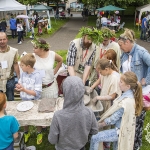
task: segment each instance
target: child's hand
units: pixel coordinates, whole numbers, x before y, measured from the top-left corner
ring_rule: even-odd
[[[16,84],[16,88],[20,89],[21,87],[21,85],[20,84]]]
[[[94,103],[96,103],[98,101],[97,96],[93,98],[92,101]]]
[[[87,90],[86,88],[86,93],[89,94],[93,92],[93,90],[90,86]]]
[[[18,91],[24,91],[24,87],[20,84],[16,84],[16,88],[14,88]]]
[[[146,85],[146,83],[145,78],[142,78],[141,83],[141,85]]]
[[[99,123],[98,121],[98,128],[101,129],[105,126],[106,126],[106,123],[104,122]]]

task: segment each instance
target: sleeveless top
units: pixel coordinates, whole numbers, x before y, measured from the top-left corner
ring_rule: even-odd
[[[53,70],[55,59],[55,52],[51,51],[49,51],[49,55],[45,58],[41,58],[37,55],[34,54],[36,61],[35,66],[34,64],[34,68],[39,69],[37,70],[41,70],[41,72],[44,72],[45,76],[43,76],[42,83],[43,84],[48,84],[54,81],[54,70]]]

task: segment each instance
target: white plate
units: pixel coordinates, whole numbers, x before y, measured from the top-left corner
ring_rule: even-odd
[[[34,103],[30,101],[26,101],[19,103],[17,106],[17,110],[20,111],[26,111],[31,109],[34,105]]]

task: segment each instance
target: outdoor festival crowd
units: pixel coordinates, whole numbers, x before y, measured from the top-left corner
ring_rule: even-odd
[[[75,39],[70,42],[67,55],[67,68],[68,74],[61,84],[61,87],[58,87],[55,75],[61,67],[63,61],[62,57],[55,52],[50,50],[49,44],[43,39],[36,39],[32,40],[33,48],[33,53],[29,53],[21,57],[18,63],[18,50],[8,45],[7,46],[8,39],[5,32],[0,32],[0,103],[0,150],[13,150],[14,139],[18,137],[19,124],[15,116],[6,115],[6,101],[14,101],[14,89],[20,92],[20,96],[22,100],[38,100],[43,98],[47,98],[47,100],[54,98],[58,98],[58,89],[62,88],[64,100],[63,108],[60,110],[55,112],[51,123],[49,132],[48,139],[51,144],[55,144],[55,148],[58,150],[84,150],[87,142],[90,141],[90,150],[109,149],[112,142],[113,144],[113,150],[139,150],[142,144],[142,132],[144,119],[146,114],[146,110],[150,107],[150,98],[148,94],[150,92],[144,93],[144,89],[148,88],[150,84],[150,53],[143,47],[135,43],[135,36],[133,31],[129,29],[125,29],[124,33],[120,35],[118,39],[115,38],[114,32],[106,27],[104,27],[100,30],[88,27],[82,27],[79,32],[80,38]],[[99,100],[103,106],[103,111],[94,113],[93,110],[86,107],[83,100],[85,94],[89,95],[96,90],[98,95],[91,99],[91,102],[93,106],[97,104]],[[37,126],[37,144],[41,144],[43,136],[42,132],[43,126]],[[25,143],[27,143],[31,134],[29,131],[29,125],[24,126],[24,133]],[[16,73],[18,80],[17,85],[15,82],[14,72]],[[88,85],[88,89],[84,87]]]

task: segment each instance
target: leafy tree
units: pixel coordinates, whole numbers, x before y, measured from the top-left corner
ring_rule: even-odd
[[[97,7],[102,7],[108,5],[114,5],[116,6],[125,8],[129,6],[141,6],[147,4],[149,4],[150,2],[150,0],[79,0],[77,1],[81,2],[87,6],[92,6],[90,5]]]
[[[33,5],[39,3],[47,3],[48,7],[50,2],[55,3],[58,7],[59,2],[63,1],[61,0],[18,0],[19,2],[25,5],[30,4],[28,5]],[[67,2],[69,0],[64,0],[64,2]]]

